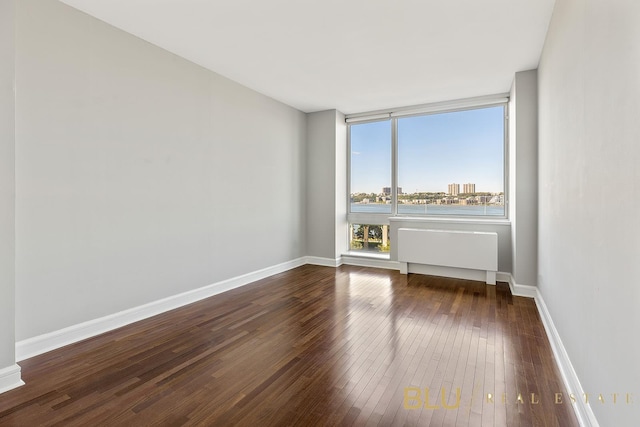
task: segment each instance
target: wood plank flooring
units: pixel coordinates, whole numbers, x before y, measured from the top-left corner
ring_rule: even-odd
[[[561,381],[534,300],[512,296],[506,284],[488,286],[483,283],[348,266],[336,268],[304,266],[52,352],[20,362],[26,385],[0,395],[0,426],[240,425],[251,426],[281,425],[478,426],[576,426],[577,422]],[[555,393],[565,393],[563,404],[555,404]]]

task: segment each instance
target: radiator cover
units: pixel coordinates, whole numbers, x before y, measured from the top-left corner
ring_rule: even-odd
[[[468,269],[483,270],[487,272],[487,284],[495,284],[498,261],[497,232],[483,232],[429,229],[401,228],[398,231],[398,260],[401,264],[401,272],[406,274],[408,270],[408,263],[412,263]]]

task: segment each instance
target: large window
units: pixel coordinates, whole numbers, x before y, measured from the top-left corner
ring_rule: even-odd
[[[353,224],[388,224],[388,217],[392,215],[410,216],[489,217],[505,217],[505,154],[506,102],[502,100],[480,106],[472,105],[425,113],[386,113],[371,117],[349,118],[350,166],[350,199],[349,222]]]
[[[504,216],[504,106],[416,116],[397,119],[398,186],[404,190],[398,193],[397,214],[406,215]]]
[[[351,165],[350,172],[351,180],[351,211],[363,213],[381,213],[392,214],[392,209],[391,192],[390,192],[392,173],[391,169],[392,165],[392,150],[390,142],[392,137],[391,128],[391,123],[389,120],[350,125]]]

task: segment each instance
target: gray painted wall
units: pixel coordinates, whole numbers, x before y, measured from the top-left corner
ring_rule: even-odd
[[[346,127],[344,115],[335,110],[324,111],[307,114],[307,229],[307,255],[324,258],[335,259],[347,250],[347,227],[346,216],[347,206],[346,183]]]
[[[13,365],[15,361],[14,281],[14,254],[15,238],[14,234],[15,216],[14,168],[15,152],[14,87],[15,78],[14,57],[14,0],[0,0],[0,370]]]
[[[538,134],[537,69],[516,73],[512,87],[509,109],[510,113],[509,128],[509,216],[512,222],[511,237],[511,243],[513,267],[512,274],[517,284],[535,286],[537,282],[537,236],[538,161]]]
[[[16,113],[16,339],[22,340],[290,260],[305,256],[305,207],[306,115],[57,2],[41,0],[21,0],[17,5],[16,62],[17,88]]]
[[[326,258],[335,259],[335,231],[336,202],[335,195],[336,173],[335,167],[336,109],[307,114],[307,180],[306,184],[307,200],[307,231],[306,235],[307,247],[307,255]]]
[[[634,0],[598,1],[557,0],[539,68],[539,288],[585,392],[605,394],[605,404],[591,400],[594,412],[601,426],[636,426],[640,415],[640,341],[637,334],[640,329],[640,221],[640,78],[640,24],[640,3]],[[634,404],[613,404],[611,393],[633,393]]]

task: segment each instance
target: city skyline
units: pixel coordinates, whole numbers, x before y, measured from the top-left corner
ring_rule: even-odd
[[[416,192],[410,193],[402,191],[402,187],[397,187],[397,195],[405,195],[423,193],[442,193],[448,195],[470,194],[483,193],[501,194],[502,192],[476,191],[474,183],[468,183],[462,184],[464,190],[460,190],[460,184],[452,183],[448,185],[447,190],[439,191],[433,192],[435,191]],[[351,192],[352,195],[357,194],[373,194],[380,195],[391,196],[391,187],[384,187],[378,192]],[[452,186],[456,186],[456,190],[452,190]]]

